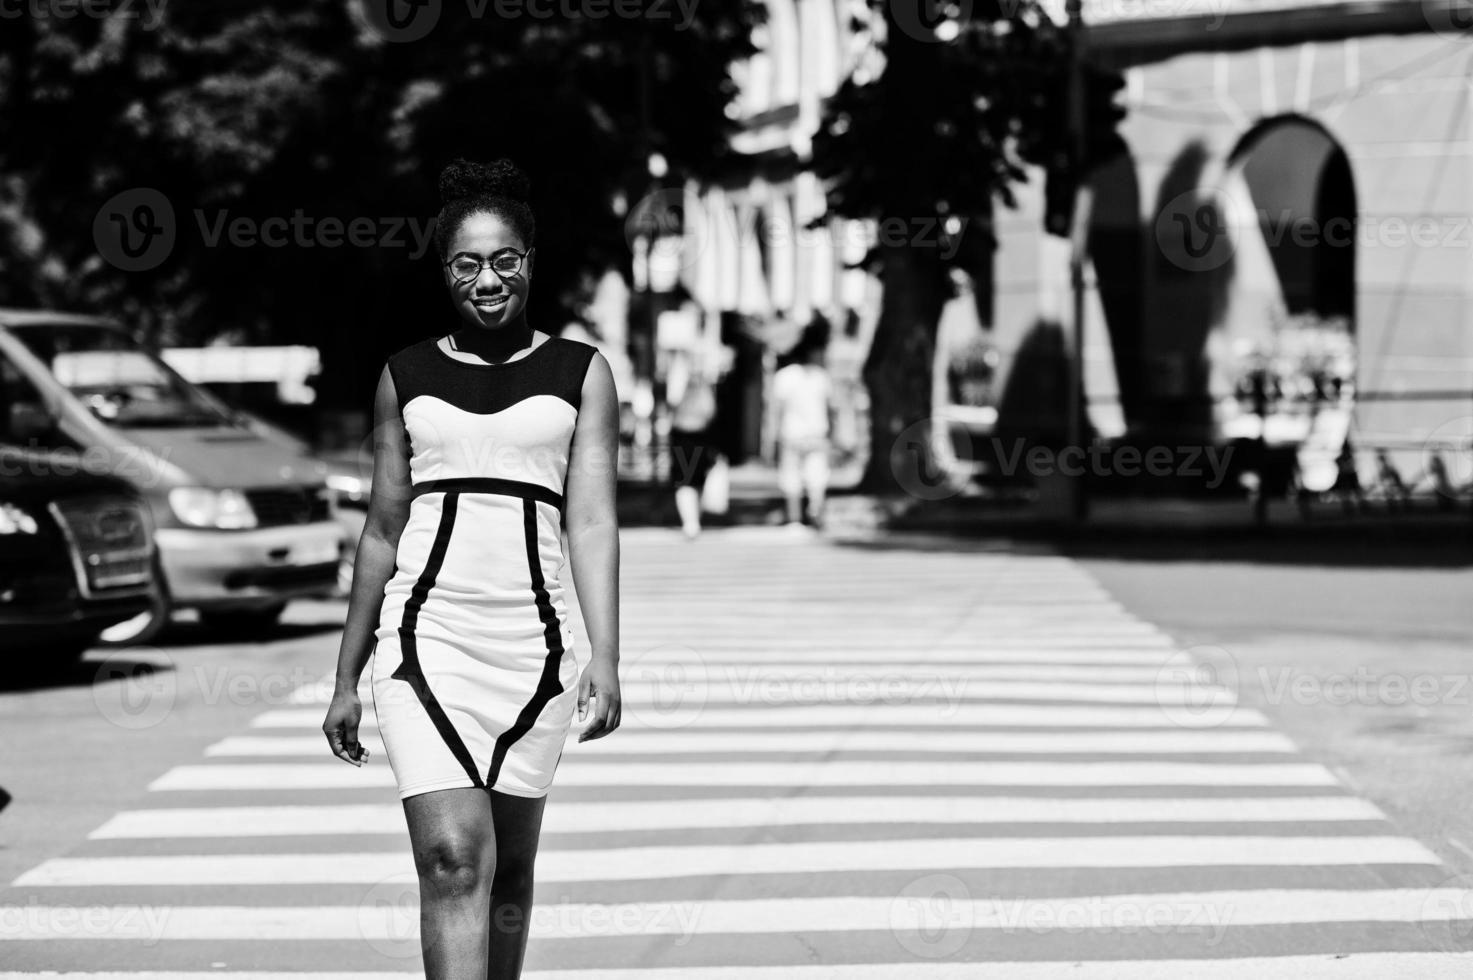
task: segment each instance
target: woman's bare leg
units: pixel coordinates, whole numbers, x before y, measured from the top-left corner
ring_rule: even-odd
[[[487,980],[488,931],[486,914],[496,869],[497,851],[491,801],[485,789],[457,788],[420,794],[406,798],[404,804],[420,887],[421,943],[427,980]]]
[[[532,911],[535,861],[541,829],[545,798],[527,798],[490,790],[495,829],[496,859],[495,874],[491,889],[490,933],[487,980],[516,980],[520,977],[526,948]]]
[[[675,492],[675,500],[683,531],[689,536],[693,536],[702,530],[700,503],[700,491],[694,486],[679,486]]]
[[[823,443],[808,454],[804,460],[804,480],[808,496],[809,516],[817,526],[822,523],[830,473],[827,443]]]

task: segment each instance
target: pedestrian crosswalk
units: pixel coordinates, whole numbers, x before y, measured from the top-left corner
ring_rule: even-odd
[[[525,978],[529,980],[1179,980],[1382,980],[1473,976],[1473,886],[1311,758],[1172,637],[1124,609],[1077,564],[1058,555],[983,549],[859,546],[745,528],[690,541],[657,528],[622,533],[622,728],[607,738],[567,745],[545,813]],[[26,870],[0,898],[0,979],[47,976],[93,980],[334,980],[420,976],[417,889],[404,821],[365,685],[362,739],[372,756],[362,769],[333,760],[319,731],[332,679],[305,686],[148,786],[149,806],[115,813],[73,851]]]

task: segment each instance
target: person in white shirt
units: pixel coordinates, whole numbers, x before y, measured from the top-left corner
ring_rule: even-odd
[[[816,526],[821,522],[829,474],[832,392],[831,378],[822,363],[823,347],[806,337],[792,354],[792,361],[775,373],[773,394],[778,446],[778,483],[786,501],[787,523],[791,526],[803,526],[803,494],[806,489],[808,502],[807,517]]]

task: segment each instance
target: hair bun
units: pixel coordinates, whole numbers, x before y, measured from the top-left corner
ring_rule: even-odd
[[[510,159],[501,158],[487,164],[458,158],[444,168],[439,177],[438,187],[442,205],[461,199],[484,196],[497,196],[524,203],[530,203],[530,180]]]

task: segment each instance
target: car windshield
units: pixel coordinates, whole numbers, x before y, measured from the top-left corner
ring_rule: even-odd
[[[67,388],[100,419],[122,427],[229,425],[234,421],[220,410],[199,390],[122,330],[82,324],[35,324],[10,328],[32,353],[48,365],[54,377]]]

